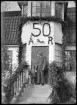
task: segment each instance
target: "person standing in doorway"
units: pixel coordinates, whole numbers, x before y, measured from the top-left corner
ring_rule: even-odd
[[[45,82],[44,73],[45,68],[46,64],[46,57],[42,55],[44,54],[42,52],[38,52],[37,55],[38,60],[37,63],[36,67],[37,69],[37,84],[39,84],[41,83],[43,86]]]

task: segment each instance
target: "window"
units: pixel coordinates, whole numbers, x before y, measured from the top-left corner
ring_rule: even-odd
[[[65,61],[65,65],[68,71],[69,70],[76,70],[76,51],[74,50],[67,50],[69,51],[65,51],[66,56]]]
[[[35,1],[33,2],[32,3],[32,16],[40,16],[40,14],[41,8],[40,10],[41,5],[40,1],[36,1],[38,2]]]
[[[22,10],[24,11],[22,11],[24,16],[27,16],[28,10],[28,3],[27,1],[24,5],[23,3],[22,9],[23,8]]]
[[[40,1],[33,1],[32,4],[32,16],[50,16],[51,14],[51,2],[49,1],[42,1],[44,2]]]
[[[76,43],[76,28],[75,25],[74,27],[72,23],[71,26],[68,26],[68,37],[65,39],[67,39],[67,43]]]
[[[55,49],[55,54],[56,62],[58,66],[62,66],[62,51],[57,49]]]
[[[8,50],[10,51],[7,51],[7,62],[8,60],[9,68],[13,69],[12,68],[12,51]]]
[[[42,16],[50,16],[51,14],[51,6],[50,2],[46,1],[45,0],[43,4],[42,2]]]
[[[55,3],[55,14],[57,18],[62,18],[62,3]]]

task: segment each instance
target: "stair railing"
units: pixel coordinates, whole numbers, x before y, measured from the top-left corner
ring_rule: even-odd
[[[8,84],[3,88],[5,95],[5,103],[10,104],[11,101],[18,96],[21,90],[24,86],[24,85],[29,83],[28,74],[28,70],[29,72],[28,67],[29,67],[26,62],[21,63],[20,65],[15,72],[11,77],[10,80],[9,78],[6,84]]]

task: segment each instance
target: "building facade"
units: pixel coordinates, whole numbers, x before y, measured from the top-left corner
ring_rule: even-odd
[[[44,55],[45,56],[46,56],[49,63],[56,61],[56,62],[58,66],[62,66],[62,39],[63,35],[64,35],[62,30],[63,24],[65,21],[65,8],[68,2],[64,1],[18,1],[18,4],[21,10],[22,11],[11,11],[4,14],[7,16],[4,16],[4,25],[6,34],[3,36],[6,36],[8,41],[9,42],[5,41],[7,42],[4,44],[8,46],[8,50],[12,51],[13,58],[12,59],[12,65],[18,64],[18,59],[16,56],[18,55],[19,43],[20,43],[18,39],[19,38],[18,29],[21,17],[22,18],[24,18],[23,24],[21,30],[21,39],[23,46],[23,60],[27,62],[30,66],[35,65],[36,61],[36,56],[38,52],[38,51],[42,51]],[[76,52],[76,32],[75,25],[76,27],[76,21],[75,16],[76,14],[75,7],[71,8],[67,8],[66,19],[67,24],[68,22],[67,34],[68,34],[66,46],[66,52],[65,50],[66,56],[66,66],[70,71],[70,67],[68,67],[69,58],[71,55],[74,62],[73,64],[77,63],[76,62],[75,60]],[[75,66],[74,64],[74,67],[76,70]],[[73,54],[74,51],[74,56]],[[13,16],[12,14],[13,12]],[[33,19],[35,20],[32,20]],[[26,21],[27,20],[29,21]]]
[[[45,2],[39,1],[29,1],[27,2],[26,2],[21,6],[22,10],[22,15],[27,18],[28,17],[32,17],[30,18],[35,17],[35,18],[40,17],[49,17],[53,18],[51,21],[44,20],[38,21],[31,21],[28,23],[27,24],[25,23],[22,28],[22,33],[21,35],[22,39],[22,43],[25,44],[26,42],[26,49],[25,58],[26,56],[25,60],[30,64],[28,65],[35,65],[36,61],[36,56],[38,51],[41,50],[43,52],[44,56],[46,56],[48,60],[49,64],[50,63],[54,61],[56,61],[59,67],[60,65],[61,67],[62,59],[62,38],[63,34],[62,29],[62,25],[60,21],[59,22],[55,20],[53,21],[54,17],[55,18],[57,19],[57,18],[61,20],[62,21],[64,21],[64,8],[65,2],[61,2],[51,1],[53,2],[47,1],[43,1]]]

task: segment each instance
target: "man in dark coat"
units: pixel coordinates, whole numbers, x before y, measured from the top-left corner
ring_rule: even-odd
[[[38,52],[37,57],[38,57],[37,66],[36,64],[37,70],[37,82],[39,85],[41,80],[41,84],[44,85],[45,81],[44,72],[46,64],[46,57],[42,55],[44,54],[42,52]]]

